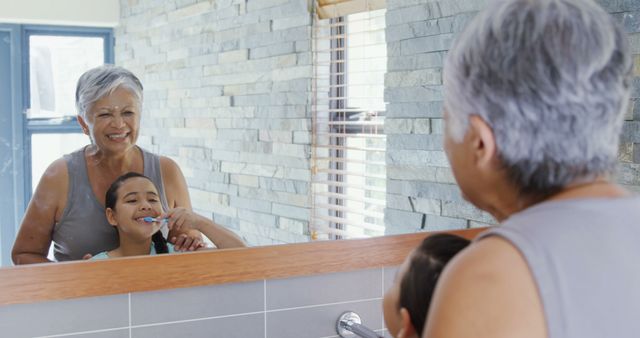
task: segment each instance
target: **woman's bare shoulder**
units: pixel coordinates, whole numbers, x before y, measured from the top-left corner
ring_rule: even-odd
[[[35,223],[42,223],[45,219],[47,224],[52,224],[59,220],[66,205],[69,186],[69,176],[67,164],[63,157],[51,163],[44,172],[37,186],[27,209],[23,223],[27,223],[34,219],[39,221]]]
[[[186,180],[181,170],[176,162],[169,157],[159,156],[163,182],[168,203],[170,208],[181,206],[189,209],[191,208],[191,204],[187,186]]]
[[[176,162],[172,159],[168,157],[164,156],[159,156],[161,170],[162,174],[163,182],[167,187],[167,185],[172,186],[185,184],[184,176],[180,168]]]
[[[50,164],[44,172],[40,180],[39,186],[41,185],[61,187],[64,186],[66,191],[66,186],[68,185],[69,175],[67,163],[64,158],[59,158]]]
[[[160,155],[158,155],[159,160],[160,162],[161,170],[165,173],[170,174],[180,170],[178,165],[174,160],[169,157]]]

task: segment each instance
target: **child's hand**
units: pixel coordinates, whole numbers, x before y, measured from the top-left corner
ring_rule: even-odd
[[[189,234],[183,233],[177,236],[172,237],[169,242],[174,244],[174,250],[179,252],[188,251],[194,251],[206,247],[206,244],[202,241],[201,234],[195,230],[196,234]]]
[[[199,220],[200,216],[193,212],[185,208],[181,207],[177,207],[168,211],[160,217],[163,218],[167,218],[167,225],[169,230],[176,231],[185,232],[191,229],[199,230]]]
[[[169,241],[173,244],[176,251],[193,251],[207,246],[203,243],[200,231],[200,224],[203,217],[187,209],[180,207],[169,210],[166,214],[161,215],[161,218],[166,218],[168,229],[174,233],[174,234],[179,233],[178,235],[170,238]]]

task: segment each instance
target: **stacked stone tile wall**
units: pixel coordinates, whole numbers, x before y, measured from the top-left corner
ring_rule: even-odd
[[[140,75],[145,86],[145,103],[140,144],[150,150],[173,158],[185,173],[195,209],[236,230],[251,244],[267,244],[308,240],[310,173],[311,80],[312,74],[310,2],[305,0],[237,0],[199,1],[121,0],[121,24],[116,30],[116,62]],[[442,67],[444,56],[456,36],[476,13],[485,6],[487,0],[387,0],[388,71],[385,82],[387,153],[387,204],[385,222],[388,234],[428,230],[457,229],[495,224],[494,218],[464,202],[455,183],[442,147]],[[633,190],[640,190],[640,111],[640,90],[636,78],[621,144],[619,182]],[[640,0],[599,0],[600,4],[625,26],[632,46],[636,77],[640,73]]]
[[[454,180],[443,150],[442,137],[443,126],[442,115],[442,67],[444,57],[456,36],[473,17],[488,2],[483,0],[449,0],[441,1],[419,0],[387,0],[387,16],[388,71],[385,82],[385,99],[388,103],[385,130],[387,137],[387,207],[385,211],[386,232],[390,234],[426,230],[458,229],[496,224],[490,215],[475,208],[463,200]],[[640,189],[640,111],[637,101],[640,96],[640,85],[637,77],[640,71],[640,1],[598,0],[600,4],[624,25],[629,36],[635,63],[635,76],[631,102],[626,118],[619,156],[620,166],[618,182],[636,191]]]
[[[140,76],[145,88],[143,117],[139,144],[146,149],[172,158],[178,163],[186,177],[194,209],[241,234],[250,245],[308,241],[310,162],[310,93],[312,69],[311,62],[311,19],[307,0],[230,0],[208,1],[182,0],[121,0],[121,23],[116,30],[116,63],[129,69]]]

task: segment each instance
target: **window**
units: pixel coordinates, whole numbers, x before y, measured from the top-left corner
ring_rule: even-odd
[[[4,170],[0,170],[0,181],[3,187],[0,198],[0,259],[3,265],[10,265],[10,250],[26,206],[46,167],[54,160],[87,144],[89,140],[81,131],[76,119],[75,98],[75,88],[77,80],[84,71],[105,63],[113,63],[113,37],[111,28],[90,28],[0,24],[0,88],[3,96],[0,105],[0,121],[5,122],[0,130],[0,139],[7,142],[0,142],[0,156]]]
[[[28,86],[26,91],[25,124],[26,135],[25,142],[28,160],[24,167],[31,168],[31,175],[25,178],[26,200],[28,201],[46,167],[54,160],[64,154],[77,149],[88,143],[88,138],[82,134],[76,119],[75,96],[75,87],[78,79],[82,73],[89,69],[112,61],[111,30],[66,29],[26,27],[24,31],[25,53],[23,58],[28,60],[26,71]]]
[[[312,209],[311,232],[315,237],[332,239],[376,236],[384,234],[384,213],[386,194],[386,181],[385,158],[386,138],[383,132],[385,104],[383,99],[384,89],[384,75],[386,71],[385,10],[381,9],[324,20],[315,20],[314,25],[313,137],[312,198]]]

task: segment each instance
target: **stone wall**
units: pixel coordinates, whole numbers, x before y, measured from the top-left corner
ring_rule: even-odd
[[[121,0],[121,23],[116,30],[116,63],[139,75],[145,87],[145,95],[140,145],[156,153],[171,157],[179,164],[187,180],[194,209],[241,234],[250,245],[306,241],[308,236],[310,165],[311,18],[307,0],[239,0],[199,1]]]
[[[251,244],[264,244],[307,241],[310,209],[310,153],[312,57],[310,3],[305,0],[243,0],[197,1],[121,0],[121,25],[116,31],[116,62],[140,75],[145,86],[145,105],[140,144],[148,149],[175,159],[185,173],[195,209],[236,230]],[[388,234],[428,230],[457,229],[495,224],[491,216],[476,209],[463,200],[452,176],[442,145],[442,67],[444,55],[457,35],[477,12],[485,6],[486,0],[387,0],[386,29],[388,71],[385,81],[387,152],[387,204],[385,222]],[[640,189],[640,106],[636,105],[640,92],[636,78],[621,145],[619,182],[636,191]],[[628,33],[636,63],[640,66],[640,0],[599,0],[600,4],[623,24]]]
[[[496,223],[490,215],[475,208],[463,200],[451,172],[443,150],[442,137],[443,126],[442,115],[442,68],[444,56],[457,35],[477,12],[484,7],[487,1],[481,0],[457,0],[439,1],[417,0],[387,0],[387,18],[388,70],[385,85],[385,98],[388,103],[385,130],[387,137],[387,207],[385,211],[386,233],[399,233],[420,230],[433,230],[456,229],[490,225]],[[636,103],[640,95],[640,86],[635,78],[630,109],[627,113],[619,156],[620,166],[618,181],[632,190],[640,190],[640,126],[640,107]],[[628,33],[635,59],[635,76],[640,75],[640,0],[609,1],[599,0],[600,4],[623,24]]]

